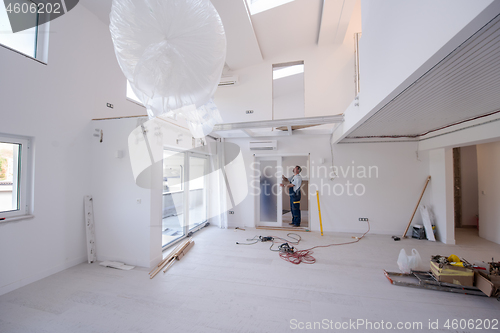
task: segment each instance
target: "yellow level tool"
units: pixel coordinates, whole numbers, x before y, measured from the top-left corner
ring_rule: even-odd
[[[319,197],[319,192],[317,191],[316,193],[318,205],[319,216],[320,226],[321,234],[323,237],[323,231],[322,222],[321,213]]]

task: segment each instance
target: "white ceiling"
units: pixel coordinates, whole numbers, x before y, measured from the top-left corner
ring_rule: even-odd
[[[264,58],[273,58],[282,54],[298,48],[311,47],[317,44],[321,18],[322,0],[296,0],[264,12],[259,13],[251,17],[255,32]]]
[[[347,142],[368,137],[374,138],[408,137],[417,139],[430,131],[435,131],[441,128],[500,110],[500,15],[480,30],[394,99],[382,108],[345,138],[342,142]]]
[[[330,43],[342,43],[353,12],[354,5],[358,0],[296,0],[278,7],[250,16],[247,7],[245,0],[211,0],[220,15],[225,28],[227,40],[227,49],[226,64],[230,69],[235,70],[257,64],[267,58],[275,57],[294,49],[318,45]],[[80,0],[81,4],[97,16],[104,24],[109,25],[109,15],[111,8],[111,0]]]
[[[79,4],[80,3],[98,17],[98,19],[105,23],[107,26],[110,23],[109,16],[111,10],[111,6],[112,0],[80,0]]]

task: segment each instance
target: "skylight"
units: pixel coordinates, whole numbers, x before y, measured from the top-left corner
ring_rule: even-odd
[[[293,1],[295,0],[246,0],[250,11],[250,14],[253,15],[285,4]]]
[[[304,64],[297,64],[299,65],[295,65],[282,68],[276,69],[273,70],[273,80],[275,80],[286,77],[302,73],[304,72]]]

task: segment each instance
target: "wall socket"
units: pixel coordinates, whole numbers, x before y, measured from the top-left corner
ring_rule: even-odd
[[[229,214],[233,215],[234,213],[234,211],[229,211]]]
[[[368,218],[359,218],[359,221],[364,221],[368,222]]]

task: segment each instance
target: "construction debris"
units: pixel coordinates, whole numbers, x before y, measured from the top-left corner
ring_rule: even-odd
[[[120,262],[110,261],[104,261],[99,264],[102,266],[118,269],[125,270],[130,270],[136,267],[134,266],[127,265],[125,264]]]
[[[194,246],[194,242],[191,237],[181,243],[166,257],[150,272],[150,279],[154,278],[162,269],[164,269],[164,273],[178,260],[184,257],[187,252]]]

